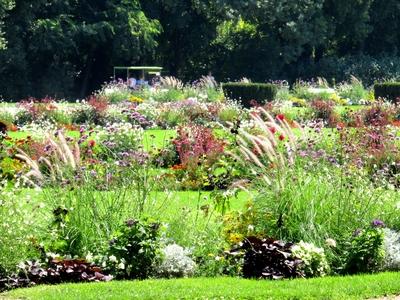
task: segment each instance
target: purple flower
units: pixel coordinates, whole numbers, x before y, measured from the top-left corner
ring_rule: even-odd
[[[130,227],[134,226],[137,222],[136,220],[130,219],[131,220],[127,220],[126,223],[127,226]]]
[[[306,157],[307,156],[307,152],[302,150],[302,151],[299,152],[299,156],[302,157]]]
[[[362,231],[361,229],[356,229],[353,233],[353,237],[356,237],[360,235]]]
[[[112,180],[113,176],[111,173],[107,173],[106,176],[106,181],[109,182]]]
[[[371,225],[374,227],[385,227],[385,226],[384,222],[378,219],[376,219],[372,221]]]

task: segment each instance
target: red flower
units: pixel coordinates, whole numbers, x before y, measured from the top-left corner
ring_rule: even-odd
[[[171,167],[171,170],[183,170],[186,168],[181,164],[177,164],[179,165],[175,165]]]
[[[282,114],[278,114],[276,118],[281,121],[284,121],[285,120],[285,116]]]
[[[345,126],[346,125],[342,122],[339,122],[336,127],[338,131],[339,130],[340,130],[344,128]]]
[[[276,132],[276,128],[274,127],[270,127],[269,130],[272,134],[275,134]]]
[[[95,146],[96,142],[93,140],[89,140],[88,143],[89,147],[92,148]]]
[[[281,134],[279,137],[279,140],[282,141],[285,139],[285,136]]]

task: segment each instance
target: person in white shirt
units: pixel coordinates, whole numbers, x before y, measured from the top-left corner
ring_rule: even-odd
[[[130,89],[134,89],[136,87],[137,83],[136,79],[133,77],[132,77],[128,79],[128,85]]]

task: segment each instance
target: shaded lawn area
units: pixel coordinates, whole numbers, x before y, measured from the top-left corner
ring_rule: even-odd
[[[16,290],[0,295],[0,299],[61,299],[65,300],[72,299],[367,299],[391,295],[400,295],[400,273],[380,273],[382,274],[339,277],[331,277],[311,279],[302,279],[278,281],[262,281],[233,278],[207,278],[135,281],[117,281],[105,283],[73,284],[67,284],[55,286],[38,286],[33,288]]]

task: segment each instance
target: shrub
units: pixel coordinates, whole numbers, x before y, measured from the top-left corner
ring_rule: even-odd
[[[208,164],[210,165],[217,160],[224,150],[225,142],[220,140],[215,137],[211,129],[196,125],[189,125],[185,127],[179,127],[177,131],[178,137],[172,141],[177,150],[182,165],[186,167],[190,165],[197,166],[200,161],[205,157]]]
[[[374,84],[375,98],[383,98],[388,100],[392,102],[399,102],[400,100],[400,82],[388,82],[384,83]]]
[[[47,218],[43,216],[43,203],[32,206],[30,205],[31,197],[38,197],[37,193],[32,192],[29,196],[14,188],[10,188],[6,181],[0,183],[0,277],[5,274],[9,274],[15,271],[18,263],[23,260],[33,257],[37,257],[39,253],[35,247],[33,247],[34,241],[42,232],[40,226],[34,226],[39,218],[43,218],[42,220],[46,222]],[[0,281],[0,291],[2,284]]]
[[[104,281],[108,281],[112,280],[112,276],[108,276],[101,273],[103,271],[99,267],[82,259],[51,259],[48,264],[43,264],[37,261],[27,261],[18,265],[19,270],[18,274],[3,278],[0,278],[0,292],[8,289],[25,287],[40,284],[49,284],[73,282],[83,282]]]
[[[97,93],[98,96],[105,97],[109,103],[117,103],[128,100],[131,96],[131,92],[129,88],[125,82],[121,81],[111,81],[113,82],[105,83],[100,90]]]
[[[400,233],[390,229],[386,228],[383,229],[384,235],[384,242],[385,254],[384,267],[385,269],[394,270],[399,270],[400,268]]]
[[[316,247],[315,245],[301,241],[292,247],[292,255],[297,258],[302,260],[302,264],[300,268],[304,272],[307,277],[324,276],[329,272],[329,266],[323,248]]]
[[[110,240],[105,262],[108,269],[114,273],[115,273],[118,278],[126,278],[145,279],[154,273],[154,269],[157,264],[157,254],[159,250],[159,244],[158,240],[159,230],[159,223],[152,223],[145,220],[141,221],[132,219],[125,222],[119,229],[111,240]]]
[[[355,77],[351,75],[350,82],[346,82],[339,84],[336,88],[338,91],[340,97],[350,100],[351,105],[352,104],[363,104],[367,100],[369,96],[369,92],[364,87],[361,81]]]
[[[320,247],[328,237],[339,241],[343,240],[345,233],[358,228],[364,228],[366,220],[378,217],[385,217],[385,221],[393,222],[397,219],[396,215],[390,213],[398,198],[397,192],[379,188],[365,176],[366,171],[340,159],[339,150],[334,156],[318,149],[319,142],[303,131],[301,136],[304,140],[304,146],[314,150],[312,154],[307,154],[302,149],[303,142],[291,132],[289,128],[285,128],[284,141],[279,141],[276,135],[272,134],[271,129],[280,133],[284,124],[264,122],[252,116],[255,124],[260,128],[256,135],[241,130],[238,140],[243,159],[238,159],[253,173],[248,178],[252,179],[250,188],[257,191],[251,210],[253,214],[253,225],[255,234],[266,236],[272,236],[282,240],[311,242]],[[247,183],[245,188],[250,189]]]
[[[276,95],[278,90],[276,86],[272,84],[260,83],[226,83],[222,85],[225,97],[231,99],[240,101],[243,106],[247,108],[251,107],[251,101],[254,100],[262,104],[275,100]]]
[[[249,237],[245,239],[242,247],[245,251],[243,269],[243,276],[246,278],[254,278],[275,279],[290,278],[303,277],[303,273],[300,268],[302,261],[292,256],[292,243],[287,243],[270,239],[260,239],[256,237]]]
[[[165,247],[162,251],[163,253],[162,262],[158,268],[158,271],[161,276],[169,278],[176,277],[187,277],[193,275],[195,270],[196,266],[195,262],[190,258],[190,251],[176,244],[172,244]]]
[[[101,148],[102,154],[105,158],[120,158],[129,153],[136,151],[142,151],[143,129],[139,126],[121,122],[122,123],[118,123],[108,124],[105,126],[100,128],[96,135],[95,139],[97,143]]]
[[[184,100],[185,96],[184,93],[185,92],[180,89],[173,88],[170,88],[166,89],[158,89],[154,92],[151,93],[151,99],[157,102],[173,102],[177,101]]]
[[[324,100],[317,99],[312,101],[310,105],[313,113],[313,117],[316,119],[320,119],[326,122],[330,125],[334,125],[336,122],[337,117],[336,117],[334,109],[335,105],[335,103],[329,100],[326,101]]]
[[[382,228],[383,222],[379,220],[374,220],[371,225],[371,226],[361,230],[359,229],[354,232],[346,251],[346,259],[345,272],[352,274],[366,272],[372,272],[380,270],[383,264],[385,255],[384,246],[384,234]]]
[[[218,120],[224,124],[227,124],[228,122],[232,123],[240,118],[241,112],[239,108],[239,107],[232,105],[228,106],[226,106],[221,109],[218,113]]]
[[[380,184],[387,185],[399,186],[400,155],[398,149],[397,142],[397,138],[393,131],[388,126],[365,126],[365,127],[353,129],[344,128],[339,131],[339,150],[342,154],[339,155],[340,159],[346,159],[350,164],[358,168],[363,168],[372,179]],[[378,118],[379,124],[383,124],[384,119]]]
[[[174,109],[166,109],[162,111],[161,111],[159,115],[157,120],[157,124],[163,128],[174,128],[178,125],[185,120],[185,116],[183,115],[181,111]]]
[[[391,122],[394,117],[395,112],[394,111],[390,106],[386,106],[381,103],[377,103],[366,109],[362,111],[365,125],[371,126],[385,126],[391,123]]]

